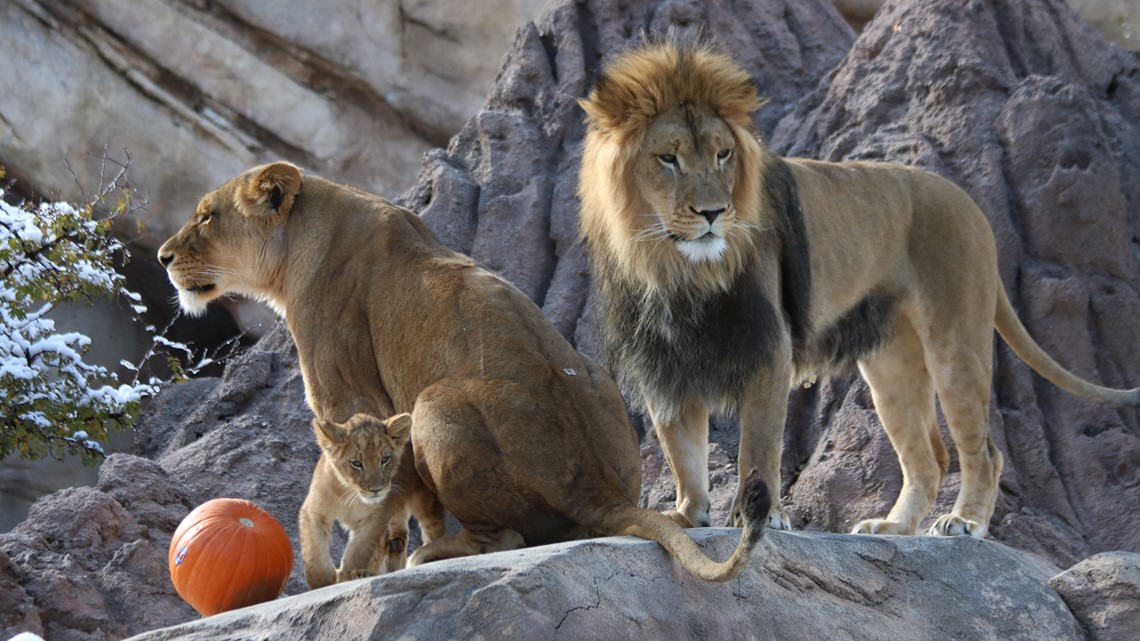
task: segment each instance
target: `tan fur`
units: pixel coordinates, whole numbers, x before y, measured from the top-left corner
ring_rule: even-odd
[[[410,443],[411,416],[404,412],[385,421],[365,414],[357,414],[344,424],[318,420],[313,421],[314,434],[322,451],[314,470],[308,494],[300,510],[299,533],[305,578],[311,588],[403,569],[407,557],[408,514],[412,505],[416,505],[425,544],[445,535],[442,508],[429,492],[413,493],[405,489],[406,479],[415,475]],[[339,569],[331,564],[329,549],[334,522],[339,522],[350,533]],[[411,483],[412,489],[422,487],[420,483]]]
[[[1028,364],[1065,390],[1098,401],[1135,405],[1140,393],[1094,386],[1068,373],[1035,344],[1015,315],[997,274],[995,242],[985,216],[961,189],[934,174],[898,165],[857,162],[832,163],[774,157],[756,138],[751,113],[761,104],[746,72],[727,57],[700,45],[647,44],[609,62],[588,100],[583,101],[588,126],[580,178],[581,228],[610,317],[608,345],[646,403],[677,481],[677,510],[668,514],[683,524],[706,524],[708,517],[707,436],[709,411],[736,408],[741,423],[740,470],[757,467],[770,487],[779,488],[786,401],[791,384],[831,370],[846,356],[856,359],[903,469],[903,490],[890,514],[858,523],[855,532],[912,534],[930,510],[949,460],[935,421],[935,394],[941,402],[962,466],[962,484],[953,510],[935,520],[931,533],[985,535],[995,505],[1002,458],[988,430],[994,326]],[[775,309],[767,326],[739,327],[735,337],[763,332],[762,357],[743,364],[732,355],[708,370],[686,373],[694,379],[712,379],[732,367],[740,369],[739,394],[677,382],[681,397],[652,381],[672,356],[638,365],[646,354],[623,346],[637,340],[675,350],[684,338],[678,318],[656,310],[694,309],[728,291],[729,301],[746,310],[745,301],[730,298],[738,287]],[[777,504],[769,517],[770,526],[788,528],[787,518]],[[691,346],[730,338],[689,332]],[[791,221],[803,220],[798,237]],[[710,224],[706,213],[722,210]]]
[[[659,514],[636,507],[640,489],[639,445],[618,389],[606,372],[572,349],[529,298],[508,282],[441,244],[416,215],[375,196],[302,173],[286,162],[251,169],[203,198],[189,223],[158,252],[187,311],[199,311],[215,298],[233,291],[263,299],[284,315],[297,347],[309,405],[320,420],[341,422],[358,413],[380,416],[412,412],[412,451],[416,474],[400,481],[408,488],[418,483],[456,517],[464,530],[432,541],[414,552],[408,564],[597,535],[632,534],[658,541],[690,572],[707,580],[727,580],[740,573],[764,530],[759,522],[768,511],[770,497],[758,475],[745,492],[745,530],[733,557],[719,564],[706,557],[678,525]]]

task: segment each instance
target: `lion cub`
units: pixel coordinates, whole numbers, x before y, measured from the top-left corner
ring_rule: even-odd
[[[406,563],[409,508],[414,508],[419,519],[425,543],[444,534],[442,508],[433,497],[410,496],[403,490],[405,474],[415,474],[410,442],[411,416],[403,412],[384,421],[366,414],[357,414],[343,424],[316,419],[312,423],[322,453],[315,467],[308,495],[300,510],[299,527],[304,575],[309,586],[314,589],[335,583],[402,569]],[[350,532],[339,570],[333,566],[329,552],[334,519]]]

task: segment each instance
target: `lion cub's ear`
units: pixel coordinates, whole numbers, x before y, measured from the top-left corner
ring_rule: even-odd
[[[322,449],[326,449],[338,446],[344,443],[346,436],[345,431],[338,425],[332,422],[314,418],[312,421],[312,425],[318,444]]]
[[[405,444],[410,436],[410,432],[412,425],[412,419],[410,414],[406,413],[402,413],[391,417],[385,421],[385,431],[399,446]]]
[[[290,212],[301,189],[301,170],[293,164],[285,162],[277,162],[264,167],[239,188],[235,197],[237,207],[247,216],[260,221],[271,227],[280,224]]]

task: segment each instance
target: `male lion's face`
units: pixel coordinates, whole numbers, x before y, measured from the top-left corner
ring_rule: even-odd
[[[651,206],[653,220],[644,222],[639,238],[650,240],[665,238],[692,262],[719,261],[726,248],[726,237],[739,222],[732,200],[733,191],[739,173],[735,139],[728,125],[705,105],[682,103],[656,117],[645,133],[635,169],[640,195]]]
[[[180,305],[189,315],[196,316],[203,314],[209,301],[232,292],[270,300],[269,282],[281,257],[275,249],[281,242],[280,226],[300,188],[300,174],[296,167],[283,162],[248,170],[201,199],[189,221],[159,249],[158,255],[178,293]]]
[[[412,422],[410,414],[402,413],[384,421],[366,414],[357,414],[343,424],[314,420],[313,424],[317,439],[327,459],[343,482],[355,489],[356,496],[364,503],[371,505],[380,504],[389,494],[392,479],[400,465],[405,445],[408,441]]]

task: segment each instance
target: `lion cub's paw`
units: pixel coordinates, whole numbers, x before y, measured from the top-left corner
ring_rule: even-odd
[[[955,514],[946,514],[939,517],[929,529],[928,534],[936,536],[958,536],[967,535],[977,539],[985,538],[987,528],[975,521],[967,519]]]
[[[337,577],[337,583],[360,579],[371,578],[377,575],[374,572],[367,569],[357,569],[355,570],[338,572]]]
[[[861,521],[852,529],[851,534],[892,535],[910,535],[914,534],[913,529],[906,528],[903,524],[885,519],[874,518]]]

